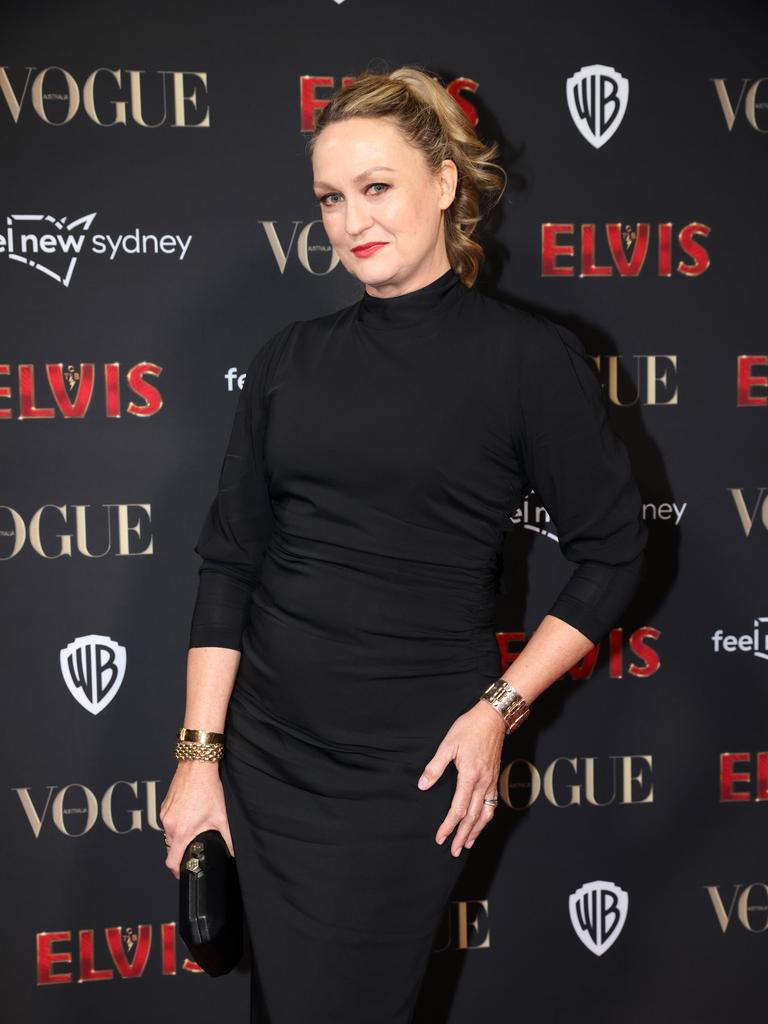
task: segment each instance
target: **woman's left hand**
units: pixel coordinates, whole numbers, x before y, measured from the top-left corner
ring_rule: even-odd
[[[497,786],[500,769],[500,757],[506,730],[503,718],[486,700],[481,699],[472,708],[456,719],[439,745],[432,759],[428,762],[418,783],[419,789],[426,790],[439,779],[450,762],[454,760],[458,773],[455,794],[448,813],[438,829],[435,837],[438,844],[442,843],[459,824],[450,851],[457,857],[465,847],[469,849],[480,832],[493,817],[496,805],[484,804],[484,799],[498,798]]]

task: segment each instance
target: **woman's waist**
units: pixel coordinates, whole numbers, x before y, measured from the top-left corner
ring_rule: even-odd
[[[498,674],[498,652],[483,659],[473,650],[450,654],[434,646],[417,651],[412,645],[401,643],[392,647],[344,645],[310,637],[273,623],[268,617],[254,630],[247,631],[231,704],[247,717],[270,722],[275,728],[325,744],[358,745],[390,751],[401,750],[431,738],[436,742],[454,719],[475,704],[490,680]]]
[[[496,551],[491,543],[435,531],[429,544],[423,543],[423,532],[415,529],[406,543],[401,536],[396,542],[391,537],[369,536],[358,531],[323,528],[322,537],[303,532],[292,532],[276,525],[267,544],[266,559],[288,571],[303,567],[321,572],[325,569],[354,576],[360,574],[395,585],[404,583],[455,588],[459,591],[492,585],[496,567]]]
[[[320,556],[287,554],[277,549],[268,552],[263,562],[260,580],[253,596],[256,609],[307,630],[339,638],[357,639],[364,636],[442,640],[446,642],[472,641],[478,631],[492,626],[495,608],[492,572],[406,563],[388,559],[362,557],[341,561],[324,552]]]

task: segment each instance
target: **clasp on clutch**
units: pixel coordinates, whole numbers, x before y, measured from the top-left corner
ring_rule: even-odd
[[[205,858],[204,852],[204,844],[199,841],[191,843],[190,850],[193,855],[189,859],[186,864],[187,870],[192,873],[196,874],[202,870],[202,862]]]

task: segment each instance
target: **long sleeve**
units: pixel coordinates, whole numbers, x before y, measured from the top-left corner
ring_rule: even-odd
[[[242,634],[248,619],[251,593],[259,578],[264,553],[272,531],[272,511],[264,468],[263,446],[266,416],[265,387],[276,350],[287,328],[275,333],[259,350],[247,368],[246,380],[238,399],[227,447],[219,475],[218,488],[205,517],[194,549],[201,558],[197,594],[190,625],[189,647],[214,646],[242,650]]]
[[[619,620],[631,600],[646,572],[645,549],[649,532],[642,518],[642,500],[631,469],[627,449],[608,423],[607,404],[595,365],[578,337],[570,330],[543,317],[535,318],[543,326],[521,349],[518,378],[521,419],[519,434],[520,454],[527,478],[555,524],[562,554],[577,567],[547,612],[572,625],[597,644]]]

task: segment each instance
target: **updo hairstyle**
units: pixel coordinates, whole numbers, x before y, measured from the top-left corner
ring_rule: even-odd
[[[486,253],[474,235],[482,219],[502,196],[508,177],[501,166],[493,162],[498,155],[498,143],[484,144],[464,112],[437,77],[415,66],[403,66],[386,73],[366,70],[336,91],[317,116],[314,130],[306,146],[311,158],[316,139],[328,125],[354,117],[379,117],[392,119],[408,141],[420,148],[430,169],[437,171],[445,158],[454,161],[458,172],[455,199],[444,212],[445,242],[450,266],[466,286],[473,287]]]

